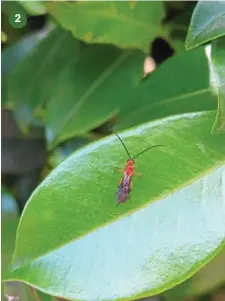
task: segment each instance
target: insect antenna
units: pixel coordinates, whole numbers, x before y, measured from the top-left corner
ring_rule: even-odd
[[[157,147],[164,146],[166,145],[156,145],[152,146],[144,150],[133,157],[132,160],[145,152],[151,149]]]
[[[122,140],[119,136],[119,135],[115,133],[115,134],[118,138],[122,144],[130,159],[132,159],[130,154],[127,148]]]

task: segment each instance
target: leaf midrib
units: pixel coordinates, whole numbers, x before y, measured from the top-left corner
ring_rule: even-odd
[[[36,87],[36,82],[38,82],[38,77],[40,77],[44,68],[52,58],[52,57],[60,48],[63,43],[67,37],[67,32],[63,32],[63,33],[59,39],[58,39],[56,44],[52,45],[52,46],[44,60],[43,59],[38,70],[34,70],[34,72],[35,76],[33,81],[33,85],[29,85],[24,93],[28,94],[27,95],[27,96],[31,96]],[[27,55],[26,60],[33,56],[33,52],[34,54],[37,50],[37,46]],[[14,72],[13,74],[12,72],[12,78],[15,72],[16,75],[17,71],[17,67]],[[50,34],[54,35],[54,29]],[[23,63],[23,59],[20,64],[21,67]],[[49,36],[44,39],[46,40],[50,38]],[[30,98],[28,97],[27,97],[28,99]],[[42,42],[41,40],[40,43]]]
[[[191,184],[200,179],[208,174],[212,171],[212,172],[218,168],[223,166],[225,163],[225,159],[216,164],[212,167],[207,169],[202,172],[201,172],[196,176],[184,182],[183,184],[179,185],[173,189],[172,188],[169,192],[167,191],[159,196],[156,197],[147,202],[141,206],[123,214],[116,218],[100,225],[100,226],[93,229],[89,232],[81,235],[72,240],[70,240],[61,245],[57,246],[54,248],[43,254],[25,262],[25,263],[15,265],[12,263],[15,261],[15,257],[16,253],[13,254],[13,257],[11,263],[11,267],[13,271],[17,270],[23,266],[25,264],[25,265],[30,264],[38,259],[42,258],[58,249],[63,247],[70,243],[71,243],[88,235],[100,229],[109,225],[114,222],[134,213],[137,211],[146,207],[152,203],[162,199],[172,194],[179,189],[181,189]],[[21,220],[21,218],[17,229],[18,234],[19,230]],[[16,245],[17,245],[17,239],[16,241]],[[16,246],[15,248],[16,251]]]
[[[133,112],[126,114],[126,119],[130,118],[132,115],[136,115],[141,114],[141,112],[152,109],[152,108],[159,107],[163,105],[175,102],[179,100],[191,97],[202,94],[211,92],[211,89],[209,88],[206,89],[196,90],[192,92],[180,95],[166,99],[160,101],[155,103],[144,106],[139,109],[135,110],[135,112]]]
[[[71,110],[69,110],[64,119],[64,123],[63,121],[58,131],[56,131],[55,137],[52,143],[53,144],[57,141],[58,137],[63,130],[70,121],[70,120],[74,118],[77,112],[80,108],[80,107],[84,105],[89,98],[104,82],[127,58],[128,56],[132,54],[131,50],[128,52],[122,53],[109,67],[97,78],[82,96],[78,100],[74,106]]]

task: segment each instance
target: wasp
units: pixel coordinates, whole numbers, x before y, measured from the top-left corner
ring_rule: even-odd
[[[130,199],[130,194],[132,190],[132,179],[133,175],[135,175],[134,171],[135,169],[135,160],[133,160],[145,152],[153,148],[157,147],[166,146],[164,145],[155,145],[147,148],[142,151],[134,156],[132,158],[127,148],[122,140],[117,133],[116,135],[120,141],[124,148],[129,158],[126,163],[123,174],[123,176],[118,186],[117,197],[117,205],[121,204],[119,203],[124,203],[128,200],[126,199]]]

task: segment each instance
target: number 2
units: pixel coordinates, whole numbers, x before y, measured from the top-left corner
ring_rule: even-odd
[[[16,14],[15,17],[15,21],[16,23],[20,23],[21,22],[20,18],[21,18],[20,14]]]

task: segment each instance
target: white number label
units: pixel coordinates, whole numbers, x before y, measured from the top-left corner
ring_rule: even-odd
[[[21,22],[20,18],[21,18],[20,14],[16,14],[15,17],[15,21],[16,23],[20,23]]]

